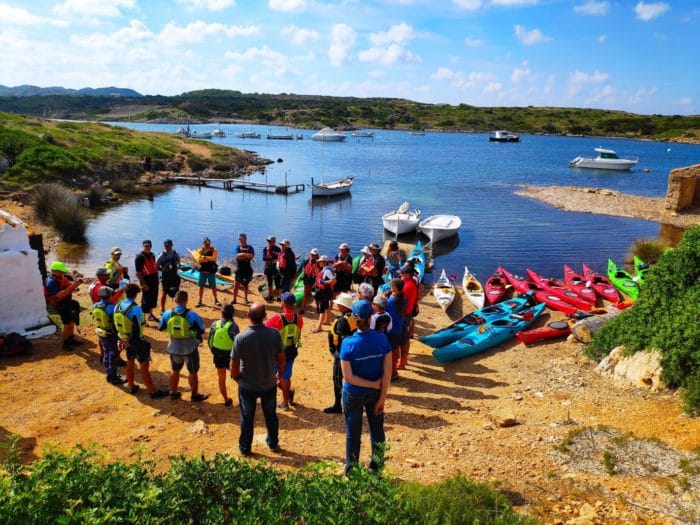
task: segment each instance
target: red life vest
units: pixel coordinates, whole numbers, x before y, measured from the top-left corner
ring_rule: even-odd
[[[144,257],[144,265],[142,270],[143,276],[156,274],[158,273],[155,255],[151,253],[147,254],[145,252],[141,252]]]
[[[44,286],[44,294],[47,301],[50,305],[55,307],[55,305],[63,299],[59,300],[56,297],[61,291],[67,288],[72,284],[72,280],[67,278],[65,275],[62,275],[60,279],[56,279],[55,277],[49,277],[59,283],[59,291],[55,294],[49,295],[47,291],[46,286]]]
[[[316,265],[316,261],[310,259],[307,263],[304,268],[304,274],[309,277],[316,277],[319,272],[319,268],[317,264]]]

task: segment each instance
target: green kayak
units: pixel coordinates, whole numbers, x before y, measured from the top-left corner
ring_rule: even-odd
[[[610,259],[608,259],[608,265],[607,276],[616,288],[636,301],[639,293],[639,285],[624,268],[619,267]]]
[[[646,275],[649,269],[649,265],[644,262],[640,257],[634,256],[633,260],[634,260],[635,279],[640,287],[645,284]]]
[[[304,296],[304,274],[303,269],[298,275],[294,282],[291,290],[294,295],[296,300],[295,303],[298,306],[300,306]]]

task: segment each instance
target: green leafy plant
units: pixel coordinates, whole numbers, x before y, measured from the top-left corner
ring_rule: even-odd
[[[609,475],[613,475],[615,473],[616,461],[611,451],[606,450],[603,451],[602,462],[604,467],[606,471]]]

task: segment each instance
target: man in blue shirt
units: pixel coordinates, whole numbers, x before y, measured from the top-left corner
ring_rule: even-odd
[[[172,371],[169,383],[171,400],[175,400],[181,397],[179,386],[180,373],[185,363],[189,372],[188,379],[191,390],[191,402],[201,402],[208,398],[208,394],[202,394],[198,392],[198,371],[200,367],[200,359],[198,347],[202,340],[202,335],[206,329],[200,316],[192,310],[187,309],[188,293],[180,289],[175,296],[176,307],[163,313],[158,326],[159,331],[166,331],[170,335],[170,339],[167,350],[170,355],[170,359]]]
[[[354,301],[352,311],[357,323],[357,332],[343,340],[339,356],[343,375],[343,403],[346,427],[346,452],[345,473],[348,474],[351,469],[359,460],[362,424],[362,411],[366,412],[370,433],[372,457],[368,464],[369,469],[378,470],[383,464],[383,451],[381,445],[385,442],[384,423],[384,406],[391,378],[391,348],[385,335],[369,328],[373,309],[371,303],[366,300]]]

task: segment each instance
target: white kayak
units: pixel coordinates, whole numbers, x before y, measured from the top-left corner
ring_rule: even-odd
[[[485,301],[485,293],[482,285],[474,275],[470,273],[466,265],[462,285],[464,291],[465,297],[467,297],[471,303],[475,305],[477,309],[483,308]]]
[[[445,269],[443,269],[439,279],[435,283],[433,291],[433,294],[442,310],[446,312],[454,300],[456,293],[454,285],[447,277]]]

